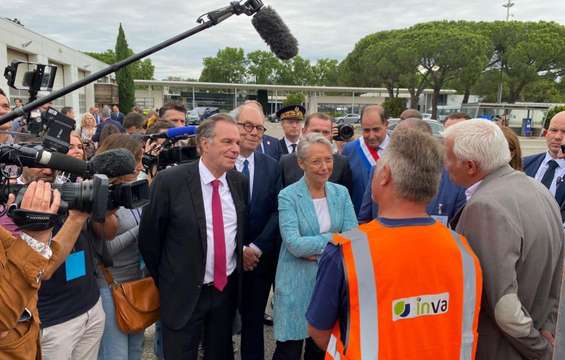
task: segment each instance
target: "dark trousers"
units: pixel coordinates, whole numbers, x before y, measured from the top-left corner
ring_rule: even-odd
[[[255,270],[243,273],[243,300],[240,309],[242,323],[241,344],[241,360],[264,360],[264,338],[263,334],[264,314],[265,309],[268,299],[270,288],[273,281],[274,274],[272,261],[264,258]]]
[[[164,354],[166,360],[196,360],[198,355],[198,349],[200,341],[203,335],[203,343],[205,350],[205,360],[233,360],[232,327],[237,304],[237,275],[229,276],[227,284],[222,293],[212,286],[203,286],[197,305],[190,319],[184,327],[178,330],[168,328],[165,323],[162,322]]]
[[[273,360],[300,360],[301,358],[303,345],[304,341],[306,343],[304,353],[304,360],[323,360],[325,356],[325,352],[318,348],[311,338],[307,338],[306,340],[294,340],[281,342],[277,340],[275,351],[273,355]]]

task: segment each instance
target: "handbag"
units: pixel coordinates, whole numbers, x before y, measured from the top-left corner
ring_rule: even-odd
[[[113,278],[110,272],[106,267],[102,267],[103,274],[111,290],[114,302],[116,322],[119,329],[125,333],[136,333],[142,331],[156,322],[159,318],[159,310],[160,306],[159,297],[159,293],[152,277],[147,277],[137,280],[118,283]]]

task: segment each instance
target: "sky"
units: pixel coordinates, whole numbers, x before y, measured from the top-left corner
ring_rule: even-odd
[[[27,28],[78,50],[100,52],[114,47],[120,22],[124,28],[129,47],[138,52],[186,31],[196,25],[196,19],[202,14],[229,4],[230,0],[209,0],[196,2],[192,0],[138,0],[134,1],[114,0],[5,0],[0,7],[0,16],[19,19]],[[300,55],[314,63],[321,58],[333,58],[342,61],[362,37],[378,31],[408,27],[417,23],[436,20],[506,20],[506,9],[501,6],[509,0],[340,0],[263,0],[266,5],[270,5],[276,10],[298,40]],[[249,16],[232,17],[218,25],[150,56],[155,66],[155,79],[163,79],[169,76],[187,78],[198,78],[202,68],[202,58],[216,55],[218,50],[227,47],[241,47],[247,52],[268,49],[253,27]],[[515,4],[511,9],[512,19],[523,21],[555,21],[565,25],[565,0],[512,0]]]

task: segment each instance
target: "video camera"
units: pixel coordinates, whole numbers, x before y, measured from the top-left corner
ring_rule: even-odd
[[[146,180],[140,180],[122,184],[110,185],[108,177],[97,173],[91,180],[86,180],[79,183],[75,183],[53,184],[53,188],[58,190],[61,194],[61,205],[59,209],[59,215],[65,215],[69,209],[78,211],[91,213],[92,218],[101,223],[104,219],[107,211],[123,207],[130,209],[141,207],[148,203],[149,193],[149,188]],[[28,185],[11,184],[1,188],[0,198],[0,202],[7,203],[9,193],[16,193],[16,203],[19,207]]]
[[[332,138],[334,139],[332,140],[339,141],[347,141],[353,137],[354,135],[354,127],[348,124],[342,124],[337,126],[338,134]]]

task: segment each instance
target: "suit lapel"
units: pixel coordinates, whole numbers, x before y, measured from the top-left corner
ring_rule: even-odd
[[[261,163],[262,159],[261,158],[261,154],[254,153],[254,166],[253,185],[253,189],[250,188],[250,194],[251,198],[250,203],[250,209],[255,206],[256,198],[255,194],[260,194],[259,190],[261,186],[262,186],[264,182],[260,180],[265,180],[266,178],[265,170]]]
[[[188,181],[189,190],[191,194],[192,205],[196,216],[200,232],[200,236],[204,252],[205,255],[207,251],[207,239],[206,222],[204,204],[199,171],[199,162],[197,161],[188,168],[189,172]]]
[[[298,196],[301,197],[301,203],[299,207],[299,211],[308,224],[310,228],[313,233],[319,233],[320,229],[312,199],[305,181],[303,176],[299,181]]]
[[[285,138],[279,140],[279,141],[281,148],[281,150],[283,154],[288,154],[288,149],[284,140],[284,139]]]
[[[530,166],[528,166],[525,170],[526,174],[531,177],[535,177],[538,170],[542,163],[545,158],[546,153],[542,153],[537,156],[532,162]]]
[[[330,216],[331,223],[330,232],[339,232],[341,229],[341,224],[338,223],[339,216],[338,215],[339,204],[338,203],[337,195],[334,191],[334,188],[326,182],[325,188],[326,192],[326,200],[328,205],[328,209]]]

